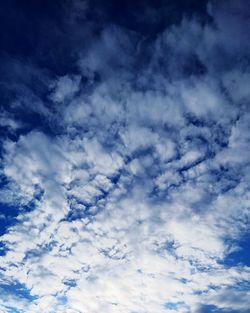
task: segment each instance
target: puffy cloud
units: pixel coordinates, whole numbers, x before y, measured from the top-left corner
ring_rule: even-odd
[[[67,76],[63,76],[58,79],[58,81],[53,83],[51,87],[52,89],[53,87],[53,91],[51,95],[51,99],[56,102],[60,103],[64,101],[73,97],[75,93],[79,90],[80,81],[81,77],[79,76],[75,76],[71,77]]]
[[[229,35],[226,28],[233,20],[233,25],[240,24],[239,18],[232,15],[232,1],[227,13],[214,3],[209,9],[214,23],[206,22],[204,26],[196,19],[184,18],[180,24],[170,27],[149,42],[131,31],[114,26],[106,26],[91,42],[88,48],[78,53],[80,68],[78,73],[59,76],[48,83],[51,92],[41,101],[44,120],[54,121],[54,133],[35,128],[12,139],[3,139],[2,175],[7,178],[1,192],[5,203],[19,204],[15,223],[0,237],[6,251],[1,257],[1,284],[10,286],[19,283],[30,291],[30,298],[17,291],[13,298],[5,291],[0,310],[14,309],[27,312],[143,312],[204,312],[208,309],[248,311],[249,267],[236,263],[229,267],[225,264],[226,255],[237,248],[237,241],[248,231],[249,211],[249,116],[246,104],[249,99],[247,88],[248,73],[236,62],[229,67],[229,61],[234,62],[239,49],[227,40]],[[221,58],[225,51],[225,63]],[[99,80],[94,81],[98,72]]]

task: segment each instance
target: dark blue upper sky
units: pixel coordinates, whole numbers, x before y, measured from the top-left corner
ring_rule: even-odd
[[[207,1],[184,0],[176,1],[147,1],[143,0],[135,1],[110,1],[106,2],[95,0],[89,2],[87,9],[80,10],[81,1],[48,1],[46,0],[26,1],[11,0],[2,4],[0,10],[1,23],[0,27],[1,45],[1,54],[3,58],[7,57],[16,58],[34,63],[35,65],[59,75],[67,74],[76,70],[75,65],[77,49],[85,46],[88,39],[97,36],[104,27],[111,24],[115,24],[135,32],[144,37],[148,38],[156,36],[167,28],[174,24],[179,24],[184,16],[197,16],[201,21],[207,20],[208,16],[206,8]],[[69,21],[70,11],[75,9],[80,11],[76,12],[73,21]]]

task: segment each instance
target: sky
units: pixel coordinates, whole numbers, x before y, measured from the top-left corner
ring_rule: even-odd
[[[250,308],[250,83],[250,4],[243,0],[154,0],[53,0],[11,0],[0,3],[0,277],[0,313],[250,313]]]

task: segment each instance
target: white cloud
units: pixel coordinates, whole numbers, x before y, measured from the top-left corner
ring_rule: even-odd
[[[78,75],[76,75],[71,77],[69,76],[65,76],[59,77],[57,81],[56,82],[52,84],[51,88],[53,89],[51,96],[52,100],[59,103],[63,102],[68,99],[68,100],[73,97],[75,93],[79,90],[81,77]]]
[[[219,31],[207,25],[203,28],[197,21],[184,19],[182,23],[165,31],[152,43],[155,53],[138,78],[132,69],[134,59],[130,53],[137,36],[116,28],[105,29],[98,40],[89,46],[89,52],[80,59],[82,73],[100,71],[102,81],[86,95],[80,88],[81,76],[63,76],[55,81],[50,100],[56,104],[57,118],[61,131],[60,135],[54,136],[33,130],[19,137],[18,141],[4,140],[3,174],[10,180],[2,192],[6,203],[13,203],[13,192],[25,203],[34,202],[34,209],[30,211],[20,210],[16,222],[1,238],[9,250],[0,259],[2,269],[1,278],[3,282],[24,284],[36,298],[28,307],[26,301],[17,304],[15,299],[5,298],[8,305],[27,312],[95,313],[100,312],[140,312],[160,313],[174,311],[165,304],[174,303],[178,312],[197,312],[204,303],[244,311],[248,304],[247,293],[233,290],[234,286],[249,279],[249,268],[236,264],[229,269],[223,264],[223,260],[235,241],[247,230],[249,217],[248,114],[243,114],[242,106],[237,103],[249,98],[246,89],[247,73],[241,77],[241,71],[218,69],[214,57],[218,42],[225,30],[226,21],[220,21]],[[208,70],[201,79],[180,71],[196,48],[199,57]],[[165,56],[168,51],[170,55],[164,68],[158,66],[158,60]],[[221,87],[221,82],[231,93],[231,101]],[[215,74],[215,69],[223,71],[222,81]],[[242,89],[234,90],[233,76]],[[115,55],[119,52],[125,58],[118,60]],[[230,295],[235,299],[238,295],[242,301],[230,300]],[[118,65],[121,69],[119,73],[114,70]],[[4,303],[0,303],[0,310],[4,310]],[[183,57],[179,65],[177,56]],[[49,117],[45,111],[44,118]]]

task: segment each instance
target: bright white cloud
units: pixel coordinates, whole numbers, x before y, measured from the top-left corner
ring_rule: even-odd
[[[6,138],[2,173],[8,178],[9,184],[2,192],[6,203],[14,203],[13,196],[14,191],[21,204],[33,202],[34,208],[29,211],[20,209],[17,221],[1,238],[8,249],[5,255],[0,257],[2,283],[20,283],[27,287],[34,299],[17,303],[15,299],[4,294],[4,300],[0,304],[0,311],[5,312],[8,306],[29,313],[43,312],[76,313],[122,312],[155,313],[174,312],[199,312],[204,303],[223,309],[231,308],[247,313],[249,292],[235,286],[250,280],[249,267],[238,264],[227,268],[223,261],[233,245],[248,229],[249,211],[249,114],[243,112],[243,105],[249,98],[246,86],[249,73],[238,70],[225,70],[219,79],[215,74],[217,59],[212,60],[228,23],[227,19],[219,21],[214,12],[218,29],[208,26],[202,27],[197,21],[184,19],[181,24],[165,31],[152,43],[154,54],[139,76],[132,69],[134,60],[130,53],[137,36],[115,28],[107,28],[80,61],[82,76],[97,71],[105,78],[87,95],[80,90],[81,76],[63,76],[54,82],[50,99],[53,103],[61,133],[55,136],[32,130],[15,141]],[[196,78],[182,72],[189,55],[195,52],[208,69],[203,78]],[[119,51],[123,57],[119,62],[120,72],[114,72],[112,60]],[[166,76],[157,64],[166,53],[171,54],[165,65]],[[50,117],[45,111],[44,118]]]

